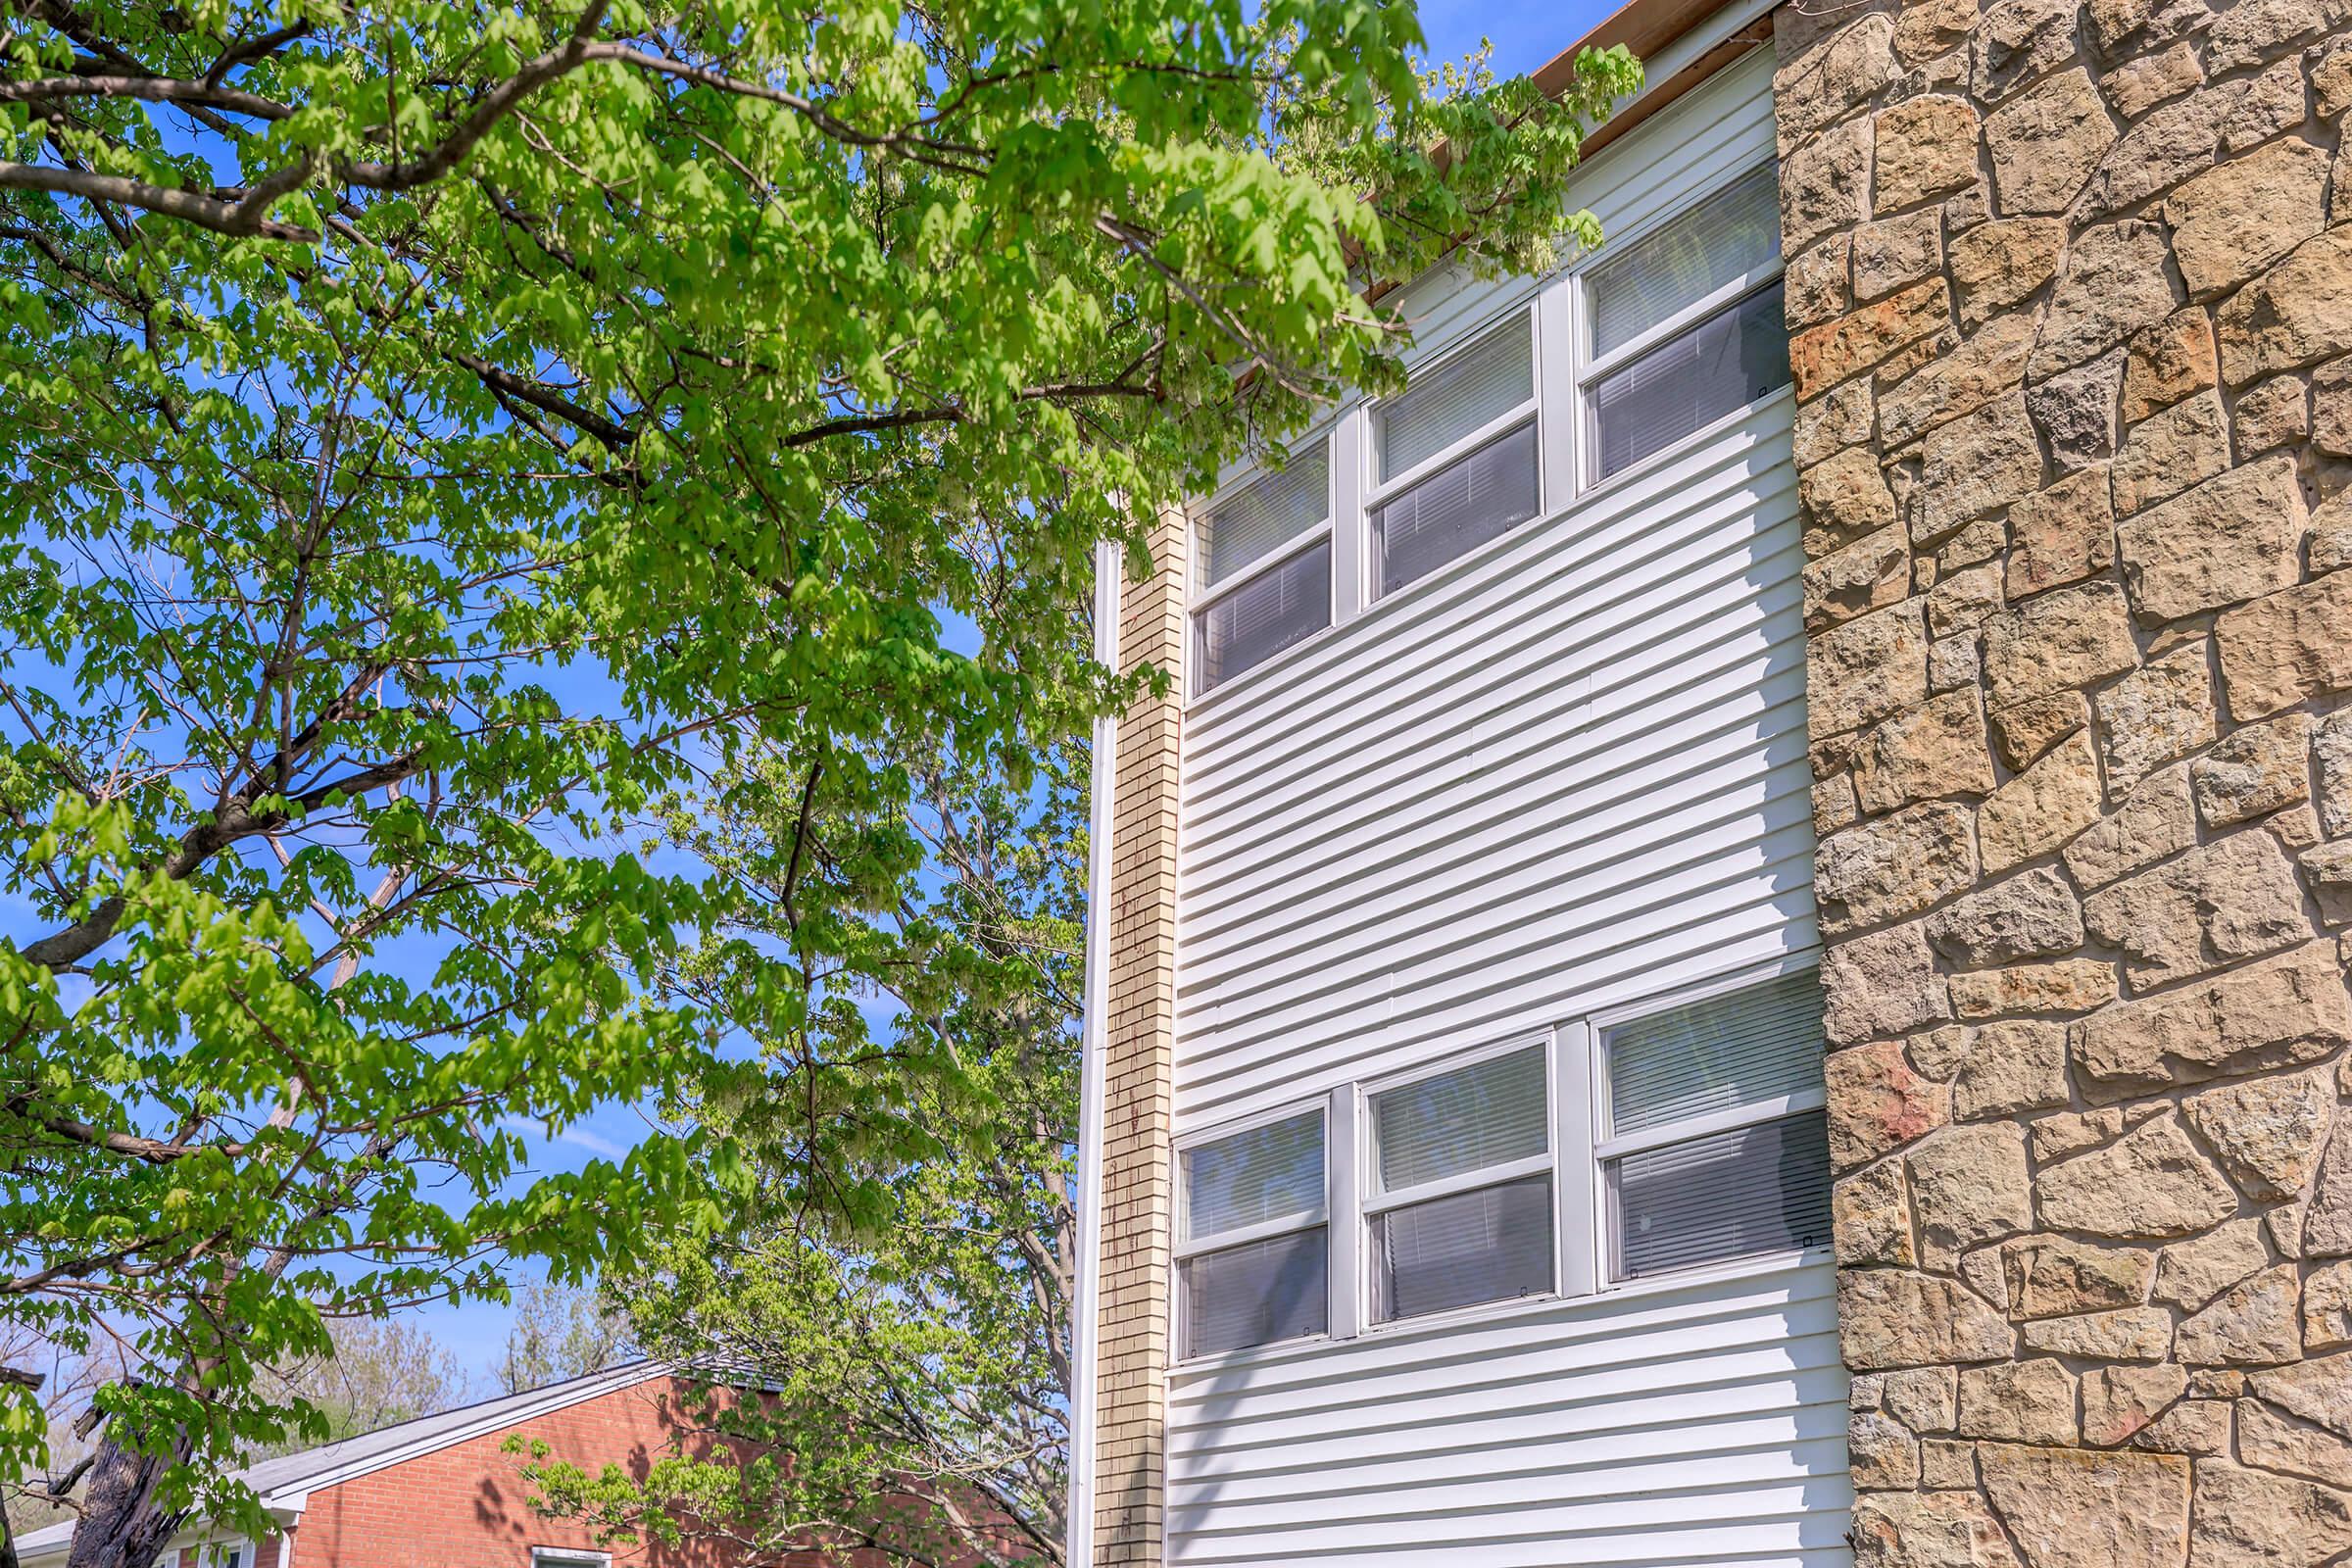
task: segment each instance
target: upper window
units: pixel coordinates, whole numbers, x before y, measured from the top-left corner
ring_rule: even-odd
[[[1379,592],[1394,591],[1539,513],[1539,467],[1532,315],[1524,310],[1465,348],[1414,373],[1404,393],[1372,409],[1375,484],[1370,513]]]
[[[1467,1305],[1550,1293],[1555,1289],[1550,1129],[1544,1047],[1533,1046],[1427,1077],[1369,1097],[1373,1186],[1367,1197],[1374,1320],[1384,1321]]]
[[[1589,331],[1584,387],[1593,478],[1605,478],[1788,383],[1789,368],[1779,274],[1779,218],[1776,175],[1770,166],[1758,169],[1591,269],[1585,280]]]
[[[1179,1220],[1176,1239],[1179,1271],[1181,1354],[1193,1356],[1325,1333],[1329,1319],[1327,1200],[1323,1111],[1318,1107],[1186,1148],[1179,1154]]]
[[[1613,1277],[1624,1280],[1740,1256],[1828,1245],[1830,1238],[1830,1176],[1821,1072],[1825,1047],[1818,977],[1802,969],[1751,987],[1704,998],[1603,1030],[1605,1124],[1600,1155],[1609,1200]]]
[[[1332,574],[1329,439],[1320,437],[1297,450],[1283,468],[1262,474],[1211,507],[1198,521],[1196,540],[1200,568],[1196,589],[1197,689],[1204,692],[1331,623]]]

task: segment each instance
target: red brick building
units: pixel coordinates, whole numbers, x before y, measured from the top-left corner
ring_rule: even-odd
[[[178,1540],[178,1568],[733,1568],[708,1552],[599,1544],[585,1527],[539,1516],[527,1505],[530,1489],[518,1472],[523,1459],[503,1447],[511,1436],[545,1443],[554,1455],[592,1471],[613,1462],[640,1474],[693,1427],[684,1385],[657,1363],[640,1362],[404,1423],[256,1464],[242,1474],[280,1528],[259,1541],[204,1523],[191,1524]],[[29,1533],[17,1543],[23,1568],[64,1568],[74,1526],[66,1523]]]

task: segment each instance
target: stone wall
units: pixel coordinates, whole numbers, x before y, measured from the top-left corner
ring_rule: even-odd
[[[1860,1566],[2319,1565],[2352,1554],[2352,1021],[2341,939],[2352,918],[2352,160],[2338,151],[2352,90],[2352,0],[1799,1],[1777,19],[1785,234],[1808,567],[1809,682],[1843,1352],[1855,1375],[1851,1442]]]
[[[1145,699],[1119,717],[1113,778],[1105,1021],[1094,1545],[1094,1568],[1150,1568],[1160,1561],[1164,1488],[1164,1391],[1170,1313],[1172,1034],[1177,808],[1181,692]],[[1121,585],[1117,667],[1127,672],[1147,663],[1166,672],[1182,669],[1186,531],[1182,513],[1164,514],[1152,537],[1153,575]]]

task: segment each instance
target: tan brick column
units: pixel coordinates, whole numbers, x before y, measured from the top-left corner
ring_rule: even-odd
[[[1784,228],[1806,538],[1810,705],[1843,1355],[1855,1375],[1850,1445],[1859,1568],[2189,1568],[2341,1561],[2352,1546],[2352,1017],[2340,943],[2352,917],[2352,8],[2338,0],[1799,0],[1776,19]]]
[[[1162,1536],[1165,1374],[1168,1358],[1172,1205],[1170,1149],[1177,820],[1182,692],[1173,685],[1165,698],[1145,697],[1120,717],[1116,755],[1110,856],[1099,1340],[1094,1563],[1101,1566],[1159,1563]],[[1119,668],[1129,671],[1149,663],[1176,678],[1182,669],[1186,535],[1182,514],[1170,511],[1151,536],[1154,574],[1123,585],[1119,621]]]

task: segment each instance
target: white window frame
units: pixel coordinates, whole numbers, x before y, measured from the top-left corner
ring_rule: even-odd
[[[1334,1307],[1338,1300],[1339,1262],[1335,1214],[1343,1211],[1335,1199],[1335,1171],[1340,1164],[1334,1096],[1315,1096],[1206,1127],[1170,1141],[1170,1192],[1173,1200],[1169,1216],[1171,1254],[1169,1281],[1170,1348],[1179,1350],[1187,1343],[1183,1264],[1192,1258],[1261,1241],[1301,1233],[1322,1226],[1325,1232],[1327,1284]],[[1321,1116],[1323,1139],[1323,1200],[1317,1208],[1215,1233],[1206,1239],[1188,1236],[1189,1192],[1186,1186],[1184,1155],[1192,1150],[1313,1111]],[[1281,1347],[1338,1338],[1339,1316],[1327,1305],[1327,1328],[1323,1334],[1300,1336],[1180,1359],[1190,1362],[1207,1362]]]
[[[1608,244],[1544,276],[1516,279],[1485,292],[1408,364],[1408,376],[1441,365],[1519,315],[1534,335],[1533,396],[1508,413],[1389,480],[1377,478],[1372,448],[1375,401],[1352,397],[1289,443],[1293,453],[1319,438],[1329,442],[1325,520],[1212,588],[1200,584],[1200,521],[1269,469],[1251,463],[1237,464],[1203,501],[1187,507],[1188,556],[1184,688],[1188,704],[1229,691],[1328,638],[1370,610],[1406,600],[1574,505],[1651,473],[1743,418],[1764,401],[1788,395],[1785,386],[1601,477],[1592,388],[1638,358],[1782,278],[1783,256],[1751,269],[1603,356],[1592,355],[1587,288],[1592,270],[1768,166],[1749,161],[1680,193],[1660,208],[1610,231]],[[1535,516],[1404,585],[1383,594],[1374,578],[1373,514],[1407,488],[1532,418],[1536,426],[1538,510]],[[1332,554],[1329,625],[1208,689],[1201,684],[1201,626],[1206,611],[1236,589],[1328,538]]]
[[[1244,586],[1272,571],[1328,538],[1333,543],[1331,580],[1326,589],[1332,600],[1326,626],[1299,641],[1305,643],[1329,631],[1341,618],[1338,587],[1342,574],[1339,544],[1342,490],[1340,419],[1312,426],[1287,445],[1293,456],[1321,442],[1325,448],[1325,508],[1322,522],[1299,533],[1214,585],[1205,582],[1206,552],[1202,547],[1202,525],[1216,510],[1261,479],[1282,470],[1254,464],[1241,466],[1203,501],[1185,508],[1187,571],[1186,691],[1197,697],[1242,678],[1259,666],[1234,673],[1216,688],[1203,687],[1205,622],[1210,610]],[[1292,651],[1286,647],[1263,662],[1273,662]]]
[[[241,1553],[236,1559],[239,1568],[256,1568],[257,1544],[250,1537],[239,1536],[207,1542],[198,1550],[199,1568],[220,1568],[230,1553]]]
[[[1409,489],[1528,423],[1535,427],[1537,502],[1534,521],[1548,513],[1544,457],[1545,440],[1543,326],[1532,295],[1483,318],[1475,327],[1450,338],[1442,349],[1408,368],[1408,378],[1423,375],[1471,351],[1508,326],[1516,315],[1528,336],[1530,353],[1530,394],[1524,401],[1392,478],[1381,480],[1378,471],[1378,443],[1372,437],[1372,423],[1396,398],[1379,399],[1365,406],[1360,453],[1365,603],[1410,592],[1423,578],[1384,591],[1374,569],[1380,556],[1376,517],[1381,509]],[[1528,524],[1523,521],[1504,533]]]
[[[1613,1129],[1608,1054],[1610,1031],[1624,1024],[1818,967],[1818,951],[1804,951],[1596,1012],[1591,1017],[1592,1075],[1592,1161],[1599,1203],[1598,1275],[1612,1290],[1731,1267],[1801,1257],[1807,1250],[1789,1249],[1692,1265],[1689,1268],[1638,1276],[1622,1275],[1619,1171],[1624,1157],[1826,1108],[1826,1084],[1742,1105],[1659,1124],[1620,1136]]]
[[[1819,949],[1810,947],[1576,1013],[1548,1029],[1519,1029],[1392,1071],[1343,1083],[1327,1091],[1188,1132],[1171,1141],[1170,1346],[1184,1343],[1182,1263],[1190,1257],[1322,1225],[1327,1238],[1328,1324],[1326,1333],[1173,1359],[1178,1366],[1211,1366],[1309,1345],[1428,1331],[1572,1301],[1668,1288],[1713,1278],[1769,1274],[1829,1256],[1829,1248],[1777,1250],[1628,1278],[1618,1278],[1615,1161],[1649,1149],[1821,1109],[1827,1089],[1815,1088],[1614,1138],[1608,1125],[1607,1032],[1618,1025],[1819,966]],[[1549,1169],[1553,1180],[1552,1291],[1374,1321],[1371,1228],[1375,1216],[1413,1203],[1520,1179]],[[1380,1189],[1373,1161],[1371,1099],[1383,1093],[1525,1049],[1545,1053],[1549,1141],[1545,1153],[1389,1192]],[[1315,1212],[1219,1233],[1207,1241],[1178,1238],[1185,1200],[1182,1158],[1185,1151],[1318,1108],[1324,1113],[1325,1201]]]
[[[1688,193],[1621,234],[1610,234],[1607,246],[1579,259],[1571,273],[1576,299],[1572,351],[1575,359],[1575,470],[1581,479],[1580,494],[1615,485],[1650,468],[1742,414],[1748,405],[1657,449],[1605,476],[1600,473],[1597,411],[1592,398],[1597,384],[1653,349],[1679,337],[1784,277],[1787,260],[1777,249],[1772,261],[1752,268],[1602,355],[1592,354],[1593,313],[1589,295],[1594,270],[1772,164],[1749,163]]]
[[[1563,1244],[1558,1217],[1562,1197],[1556,1177],[1561,1161],[1559,1100],[1560,1055],[1550,1034],[1527,1032],[1454,1054],[1357,1085],[1354,1100],[1364,1162],[1354,1219],[1363,1264],[1358,1292],[1360,1320],[1370,1331],[1413,1327],[1528,1301],[1556,1298],[1562,1292]],[[1511,1183],[1539,1174],[1553,1175],[1550,1288],[1537,1296],[1509,1298],[1430,1312],[1376,1319],[1374,1312],[1372,1226],[1380,1215],[1418,1203]],[[1394,1190],[1383,1189],[1379,1178],[1371,1102],[1383,1094],[1529,1050],[1541,1051],[1544,1066],[1545,1147],[1543,1152]]]
[[[612,1555],[610,1551],[560,1546],[535,1545],[530,1548],[532,1568],[610,1568]]]

